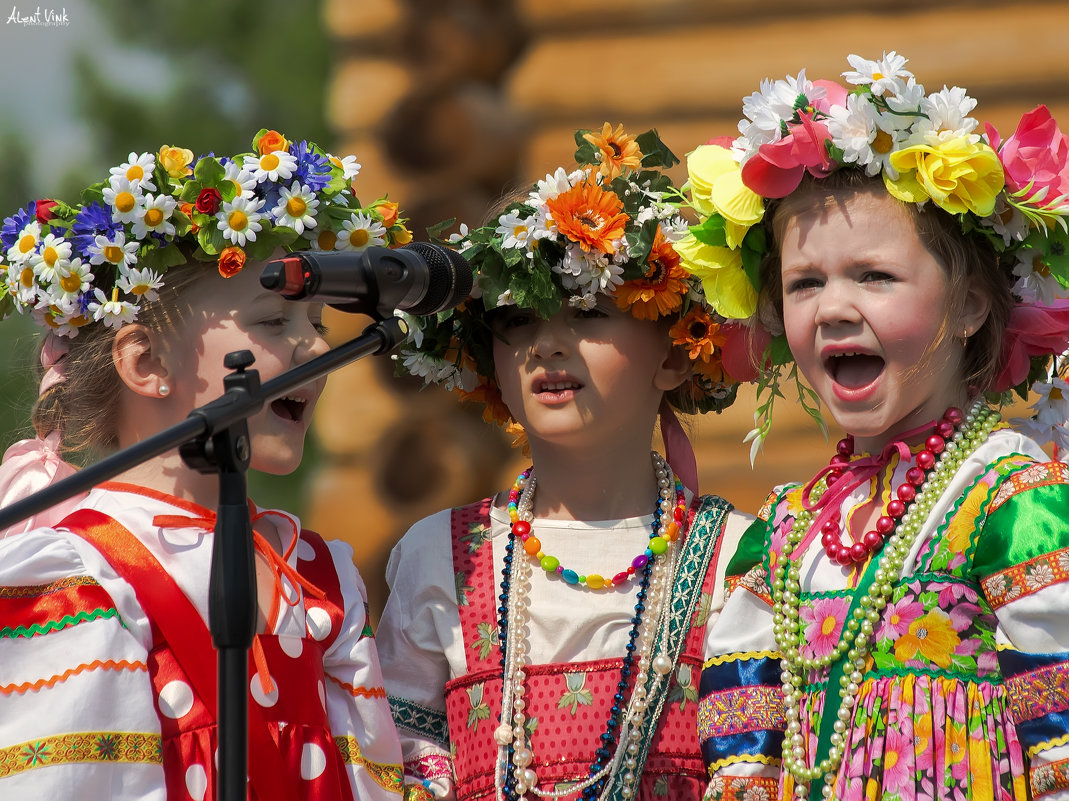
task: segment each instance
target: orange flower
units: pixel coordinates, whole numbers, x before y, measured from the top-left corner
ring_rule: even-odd
[[[220,274],[225,278],[230,278],[236,275],[243,269],[246,259],[246,255],[243,249],[238,246],[229,246],[220,253],[218,261],[218,269]]]
[[[196,234],[199,230],[199,226],[194,222],[192,222],[195,209],[194,203],[184,202],[179,204],[179,210],[188,217],[190,218],[191,223],[190,234]]]
[[[399,207],[397,203],[389,201],[381,200],[375,203],[371,206],[371,210],[375,211],[382,219],[382,223],[384,227],[389,228],[397,224]]]
[[[659,226],[647,262],[648,268],[643,278],[625,282],[616,291],[614,297],[619,308],[632,314],[635,318],[643,320],[655,320],[678,310],[682,305],[683,297],[687,290],[685,282],[687,274],[680,265],[680,257],[664,238]]]
[[[919,652],[926,659],[945,669],[950,666],[955,651],[960,642],[960,637],[954,629],[948,614],[940,609],[934,609],[923,616],[918,618],[911,623],[907,632],[895,642],[895,658],[904,662],[914,659]]]
[[[712,320],[700,306],[694,306],[685,316],[673,325],[669,332],[674,344],[686,347],[691,360],[697,362],[711,362],[718,348],[723,346],[726,337],[720,332],[720,325]]]
[[[461,400],[476,403],[482,403],[486,406],[483,411],[483,419],[487,422],[505,425],[512,419],[509,411],[502,398],[500,390],[496,384],[492,382],[481,383],[469,392],[458,390]]]
[[[616,193],[604,191],[589,175],[586,180],[548,201],[546,205],[561,234],[575,242],[586,252],[596,249],[608,255],[613,252],[612,242],[623,237],[625,226],[629,218],[622,210],[623,205]]]
[[[599,149],[601,154],[600,173],[611,180],[628,170],[636,170],[641,166],[642,153],[634,138],[624,133],[623,124],[619,125],[614,132],[610,123],[605,122],[601,134],[587,133],[583,138]]]
[[[280,150],[286,151],[290,145],[283,135],[276,131],[272,130],[268,130],[257,142],[257,148],[261,156]]]

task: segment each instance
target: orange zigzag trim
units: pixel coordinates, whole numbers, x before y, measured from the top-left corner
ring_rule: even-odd
[[[347,692],[355,697],[380,698],[385,698],[386,696],[384,688],[376,688],[356,687],[332,676],[328,675],[327,678],[347,691]]]
[[[37,691],[45,687],[52,687],[76,675],[98,669],[107,670],[114,670],[147,671],[147,665],[139,661],[132,662],[125,660],[116,661],[112,660],[103,661],[97,660],[91,663],[81,665],[75,668],[69,669],[62,674],[56,675],[48,679],[40,679],[35,682],[26,682],[19,684],[0,685],[0,694],[6,695],[15,694],[21,694],[31,690]]]

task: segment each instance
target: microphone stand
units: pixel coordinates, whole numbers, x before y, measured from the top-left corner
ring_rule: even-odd
[[[261,410],[266,403],[366,355],[386,353],[402,341],[408,330],[401,319],[391,315],[368,326],[360,336],[261,385],[257,370],[249,370],[254,358],[248,350],[227,353],[223,364],[232,371],[224,380],[224,395],[192,411],[185,420],[104,459],[24,499],[0,509],[0,530],[93,487],[147,460],[177,447],[187,465],[203,473],[219,473],[219,497],[212,556],[209,595],[209,622],[212,639],[218,653],[218,707],[219,773],[216,796],[222,801],[244,801],[247,796],[248,654],[256,629],[256,587],[252,530],[247,500],[246,474],[252,455],[246,419]]]

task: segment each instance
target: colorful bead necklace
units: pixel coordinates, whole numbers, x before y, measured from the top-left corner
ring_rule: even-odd
[[[536,480],[530,468],[518,477],[510,497],[509,510],[512,527],[505,552],[499,608],[499,643],[503,672],[501,722],[494,734],[499,750],[495,784],[498,801],[522,801],[528,792],[543,798],[560,798],[580,792],[587,801],[603,797],[617,772],[624,769],[622,794],[626,799],[633,796],[642,726],[647,710],[646,699],[674,667],[668,655],[666,603],[678,557],[678,548],[666,547],[662,552],[647,555],[644,561],[613,584],[620,584],[636,572],[640,575],[634,615],[616,693],[587,779],[565,790],[547,791],[537,788],[538,776],[531,767],[535,757],[527,742],[525,689],[527,645],[522,636],[508,636],[524,630],[529,603],[527,583],[531,572],[531,560],[514,558],[517,522],[532,522],[531,509]],[[665,537],[669,526],[661,526],[662,517],[672,509],[672,474],[662,457],[654,452],[653,457],[659,488],[651,541],[656,537],[670,543],[679,537],[677,522],[675,538]],[[631,676],[635,674],[635,685],[626,709],[622,706]],[[677,478],[677,502],[681,491]]]
[[[663,503],[659,502],[655,514],[655,522],[647,548],[632,560],[630,565],[610,578],[594,573],[583,575],[562,566],[558,557],[543,553],[540,540],[532,534],[530,521],[520,519],[518,505],[520,494],[531,473],[530,469],[519,475],[510,490],[507,506],[512,533],[520,538],[525,552],[537,562],[547,574],[558,574],[565,583],[582,585],[591,590],[606,589],[621,585],[642,570],[651,559],[666,552],[670,543],[678,539],[681,525],[685,522],[687,512],[683,483],[675,477],[675,493],[676,501],[671,520],[665,525],[659,525],[664,513]],[[667,468],[658,465],[658,471],[667,473]]]
[[[808,798],[810,781],[822,780],[822,797],[830,799],[845,749],[845,735],[855,707],[871,645],[870,640],[918,534],[939,499],[962,464],[988,436],[1000,420],[999,414],[977,400],[949,441],[950,430],[939,428],[945,447],[937,454],[929,449],[934,460],[928,468],[915,467],[928,475],[918,483],[907,471],[907,482],[915,491],[908,501],[899,493],[898,497],[906,508],[895,518],[868,594],[846,622],[838,643],[830,653],[821,657],[801,657],[804,623],[800,620],[801,598],[801,563],[804,553],[793,553],[805,537],[813,520],[813,512],[803,509],[796,516],[772,579],[773,619],[775,637],[781,657],[782,694],[787,725],[782,748],[782,765],[794,779],[794,796],[799,799]],[[809,768],[801,722],[808,673],[831,666],[844,656],[848,660],[837,712],[833,717],[829,705],[831,689],[827,688],[822,726],[831,721],[833,728],[827,757]],[[954,410],[948,410],[943,423],[952,418]]]

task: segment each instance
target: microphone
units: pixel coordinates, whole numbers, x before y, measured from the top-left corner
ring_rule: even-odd
[[[399,309],[414,315],[433,314],[456,306],[470,294],[473,282],[473,273],[467,260],[454,250],[424,242],[414,242],[399,248],[370,247],[360,253],[341,251],[297,251],[265,263],[260,279],[262,286],[291,300],[318,300],[342,311],[369,315],[381,320]]]

